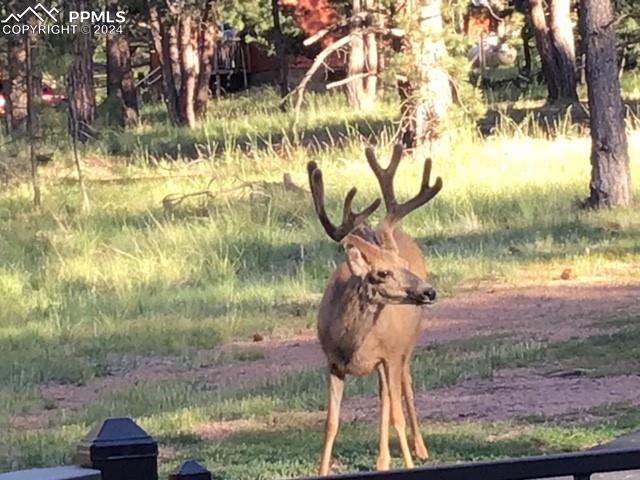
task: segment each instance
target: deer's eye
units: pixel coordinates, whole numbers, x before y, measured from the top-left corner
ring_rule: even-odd
[[[384,279],[392,276],[392,272],[389,270],[379,270],[378,272],[377,270],[377,275],[380,279]]]

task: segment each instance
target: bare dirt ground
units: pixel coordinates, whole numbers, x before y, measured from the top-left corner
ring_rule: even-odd
[[[578,377],[550,377],[531,369],[508,369],[499,372],[490,379],[470,379],[452,387],[438,389],[431,392],[420,392],[416,394],[416,408],[424,418],[449,420],[461,418],[475,420],[507,420],[522,417],[552,417],[581,412],[578,418],[569,418],[569,420],[585,421],[590,416],[585,411],[597,406],[624,402],[633,405],[640,405],[640,375],[624,375],[601,378]],[[376,418],[378,405],[376,397],[358,397],[347,400],[344,405],[343,416],[346,420],[354,420],[364,418]]]
[[[616,329],[612,321],[640,317],[640,283],[611,284],[597,283],[560,282],[546,286],[516,288],[500,287],[460,294],[440,302],[427,312],[421,345],[480,336],[505,334],[513,337],[543,341],[560,341],[575,337],[584,337]],[[551,378],[531,369],[512,369],[499,372],[494,378],[468,380],[456,386],[417,394],[418,409],[426,416],[447,419],[466,418],[502,419],[527,415],[555,415],[578,409],[586,409],[607,403],[627,402],[640,406],[640,376],[634,375],[603,378]],[[323,367],[324,359],[313,330],[293,338],[281,339],[268,338],[258,343],[247,341],[234,342],[234,347],[264,348],[265,357],[256,361],[233,362],[219,366],[187,370],[172,359],[150,358],[138,361],[136,369],[119,371],[112,375],[81,386],[65,385],[46,385],[41,388],[42,396],[59,409],[74,410],[91,404],[104,394],[131,387],[143,382],[158,382],[166,380],[192,380],[219,385],[255,385],[288,373]],[[375,418],[376,398],[350,398],[345,405],[345,418]],[[12,419],[13,426],[32,428],[45,424],[50,411],[43,411]]]

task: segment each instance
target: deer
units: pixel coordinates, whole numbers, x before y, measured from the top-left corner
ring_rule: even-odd
[[[377,228],[371,228],[364,222],[382,204],[379,197],[360,212],[353,212],[352,205],[357,190],[354,186],[345,197],[341,225],[335,225],[328,217],[325,206],[323,174],[313,160],[307,166],[310,188],[315,211],[327,235],[344,248],[346,258],[329,277],[318,311],[317,330],[319,340],[327,361],[327,409],[319,471],[320,476],[329,474],[333,445],[337,435],[346,375],[363,376],[377,370],[379,390],[379,440],[376,470],[388,470],[390,466],[389,429],[390,422],[397,435],[405,468],[413,468],[414,464],[406,433],[406,422],[402,405],[404,399],[410,427],[413,451],[418,459],[427,460],[429,454],[420,430],[415,407],[410,366],[412,354],[422,329],[423,308],[436,302],[436,290],[428,283],[423,253],[414,239],[401,230],[399,223],[405,216],[427,203],[439,193],[444,183],[439,176],[430,187],[431,159],[425,159],[421,184],[418,195],[403,203],[398,203],[393,187],[394,177],[403,154],[403,146],[398,144],[394,146],[388,168],[381,168],[372,147],[365,147],[365,156],[379,184],[386,209],[385,217]]]

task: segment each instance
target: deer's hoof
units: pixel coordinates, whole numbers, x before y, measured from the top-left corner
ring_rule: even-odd
[[[385,471],[389,470],[390,466],[390,459],[389,455],[385,456],[379,456],[377,460],[376,466],[376,470],[381,471]]]
[[[426,460],[429,458],[429,454],[427,449],[425,445],[421,442],[415,445],[415,455],[418,459],[422,460]]]

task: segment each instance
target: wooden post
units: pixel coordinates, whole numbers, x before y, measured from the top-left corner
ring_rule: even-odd
[[[157,442],[140,427],[130,417],[114,417],[106,419],[83,438],[77,446],[77,464],[100,470],[102,474],[102,480],[158,480],[158,447]]]
[[[210,471],[194,460],[187,460],[178,467],[174,472],[169,475],[169,480],[212,480],[212,475]]]

